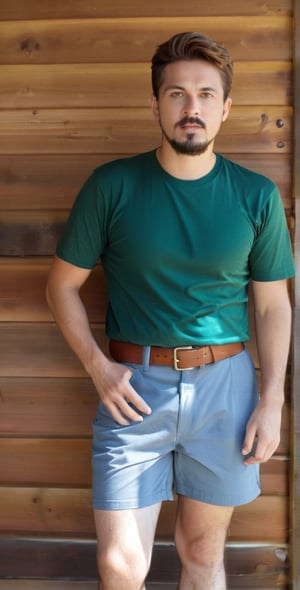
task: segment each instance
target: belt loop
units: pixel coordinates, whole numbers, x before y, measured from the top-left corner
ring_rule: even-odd
[[[144,371],[148,371],[150,367],[150,358],[151,346],[144,346],[143,349],[143,369]]]

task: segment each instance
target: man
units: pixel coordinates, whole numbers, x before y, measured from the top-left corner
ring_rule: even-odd
[[[289,345],[291,314],[286,281],[294,272],[290,243],[279,192],[270,180],[233,163],[214,152],[214,142],[222,123],[228,118],[231,104],[232,61],[226,49],[200,33],[181,33],[159,46],[152,60],[153,112],[162,132],[161,146],[155,151],[102,165],[88,178],[75,203],[48,280],[48,303],[64,336],[94,382],[101,401],[94,424],[93,455],[94,514],[98,543],[98,568],[102,590],[143,590],[150,563],[152,546],[162,501],[172,499],[173,486],[178,496],[175,539],[182,566],[179,590],[224,590],[226,586],[223,558],[225,541],[234,506],[249,502],[259,494],[258,465],[271,457],[279,443],[285,372]],[[79,292],[100,257],[105,270],[109,299],[107,323],[111,357],[107,358],[93,338]],[[248,339],[247,296],[250,279],[253,286],[258,350],[263,384],[258,398],[254,367],[243,343]]]

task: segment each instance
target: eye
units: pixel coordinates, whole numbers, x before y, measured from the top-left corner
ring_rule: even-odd
[[[180,97],[184,96],[183,95],[183,91],[177,90],[176,91],[172,91],[170,95],[170,96],[175,98]]]
[[[201,94],[201,97],[204,98],[213,98],[213,94],[211,92],[207,91],[203,91]]]

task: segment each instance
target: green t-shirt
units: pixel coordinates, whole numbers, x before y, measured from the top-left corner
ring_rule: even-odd
[[[270,179],[246,169],[218,155],[215,165],[210,173],[198,180],[180,180],[168,174],[159,164],[155,152],[151,151],[134,157],[113,161],[96,169],[82,188],[73,207],[63,236],[57,248],[57,255],[64,260],[82,268],[92,269],[101,258],[106,276],[109,300],[106,327],[108,336],[113,339],[146,345],[171,346],[214,344],[249,340],[247,304],[249,280],[262,281],[274,281],[294,275],[294,267],[291,246],[281,199],[276,187]]]

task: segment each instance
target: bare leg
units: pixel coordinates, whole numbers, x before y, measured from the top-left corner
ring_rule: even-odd
[[[97,536],[97,559],[101,590],[145,590],[144,582],[150,567],[155,530],[160,510],[160,503],[145,508],[130,510],[107,511],[95,509],[94,514]]]
[[[182,564],[182,569],[179,586],[179,590],[226,590],[226,582],[224,566],[224,548],[228,529],[234,508],[211,505],[180,496],[179,500],[175,534],[177,550]]]

